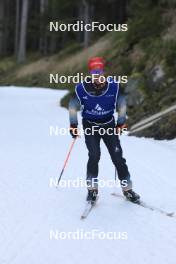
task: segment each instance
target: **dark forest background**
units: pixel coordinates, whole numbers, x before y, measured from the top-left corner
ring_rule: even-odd
[[[26,60],[26,51],[31,52],[38,52],[42,55],[52,54],[64,48],[68,44],[75,41],[86,47],[93,42],[101,34],[97,32],[93,34],[82,32],[78,33],[62,32],[54,34],[48,31],[49,21],[58,21],[61,23],[73,23],[78,20],[82,20],[86,23],[93,21],[98,21],[106,24],[109,23],[124,23],[129,19],[135,17],[136,13],[134,9],[136,4],[138,9],[146,1],[126,0],[46,0],[0,0],[0,56],[3,57],[8,56],[13,54],[17,57],[17,61],[21,63]],[[175,6],[175,0],[148,0],[146,3],[150,8],[157,7],[171,7]]]
[[[68,44],[75,41],[81,44],[85,48],[100,35],[83,32],[77,33],[64,32],[56,33],[49,32],[49,21],[59,21],[59,23],[74,23],[78,20],[82,20],[86,23],[93,21],[98,21],[106,24],[109,23],[123,23],[127,18],[127,12],[128,0],[110,0],[102,1],[94,0],[90,1],[86,0],[75,1],[65,0],[7,0],[0,0],[0,57],[8,56],[13,54],[17,57],[17,61],[20,63],[26,61],[26,51],[34,52],[38,52],[42,55],[47,55],[55,53],[62,49]]]

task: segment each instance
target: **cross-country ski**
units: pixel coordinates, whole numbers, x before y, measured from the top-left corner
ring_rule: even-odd
[[[88,217],[89,214],[96,205],[97,201],[93,203],[89,201],[88,203],[87,201],[83,212],[81,215],[81,218],[82,220]]]
[[[140,200],[136,202],[131,202],[133,203],[143,207],[152,211],[157,212],[169,217],[175,217],[175,213],[173,212],[168,212],[154,206],[149,205],[141,200]],[[128,199],[126,199],[123,195],[113,192],[115,193],[111,193],[111,195],[119,198],[124,199],[130,202]]]

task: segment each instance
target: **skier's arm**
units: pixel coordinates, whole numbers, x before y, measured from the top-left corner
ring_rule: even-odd
[[[127,110],[126,104],[126,100],[125,95],[124,95],[120,93],[118,96],[117,100],[116,109],[116,110],[118,114],[117,126],[123,126],[125,124],[126,120],[126,108]]]
[[[69,114],[70,126],[74,125],[77,126],[78,126],[78,118],[77,113],[80,109],[80,103],[78,98],[76,94],[75,92],[69,102]]]

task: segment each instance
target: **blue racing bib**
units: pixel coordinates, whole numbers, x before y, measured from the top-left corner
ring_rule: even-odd
[[[111,81],[112,82],[108,82],[107,90],[102,94],[98,96],[92,95],[87,92],[84,86],[84,83],[81,83],[76,86],[75,91],[79,100],[81,105],[82,115],[83,118],[92,121],[107,119],[113,116],[115,108],[116,108],[117,98],[119,90],[119,83],[115,82]]]

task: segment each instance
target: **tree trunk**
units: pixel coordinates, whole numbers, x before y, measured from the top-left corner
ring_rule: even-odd
[[[19,30],[20,14],[20,0],[16,0],[16,17],[15,32],[15,46],[14,48],[15,52],[15,56],[17,56],[18,49],[19,39]]]
[[[89,2],[88,4],[87,0],[83,0],[84,13],[83,18],[85,24],[89,23],[90,21],[90,11]],[[84,31],[84,48],[87,48],[89,46],[90,38],[90,32],[88,31]]]
[[[46,30],[44,18],[46,10],[48,7],[48,0],[40,0],[40,19],[41,17],[40,24],[40,31],[39,48],[40,52],[45,55],[47,54],[47,43]]]
[[[4,1],[2,0],[0,0],[0,56],[3,55],[4,51]]]
[[[78,2],[77,8],[78,12],[78,19],[79,21],[83,21],[83,5]],[[83,34],[80,30],[78,33],[77,31],[76,38],[77,36],[77,41],[78,43],[82,43],[83,39]]]
[[[27,30],[28,14],[28,0],[23,0],[22,5],[22,10],[20,26],[20,35],[19,44],[18,59],[18,63],[21,63],[25,62],[26,58],[26,44]]]

